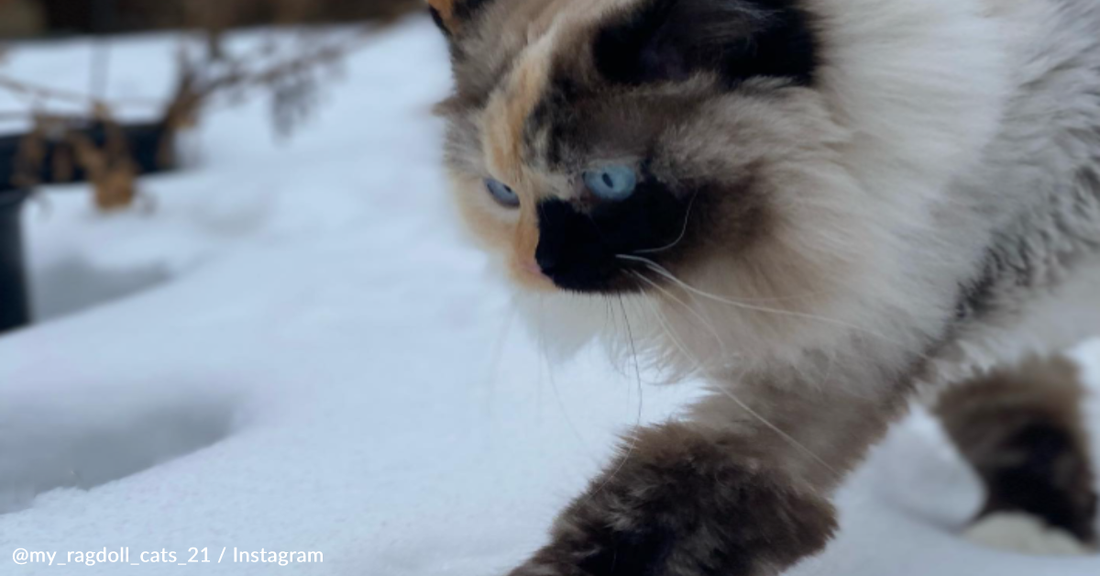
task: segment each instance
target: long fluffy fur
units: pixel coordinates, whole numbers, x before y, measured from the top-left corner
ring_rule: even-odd
[[[545,341],[567,352],[599,337],[615,357],[639,352],[673,380],[692,373],[708,379],[715,391],[688,419],[697,439],[729,447],[724,467],[765,450],[767,474],[826,496],[901,411],[914,388],[937,391],[993,368],[1064,347],[1100,329],[1100,91],[1100,2],[1085,0],[752,0],[769,6],[794,5],[808,14],[818,45],[812,86],[793,85],[770,79],[749,79],[728,92],[709,70],[661,86],[604,92],[623,101],[607,108],[611,117],[647,98],[693,103],[682,115],[637,108],[638,122],[675,125],[656,136],[662,157],[653,170],[674,184],[708,176],[743,184],[766,217],[752,239],[715,225],[687,264],[645,269],[641,292],[608,297],[562,293],[528,272],[539,233],[535,204],[547,199],[574,201],[570,178],[548,162],[554,131],[531,132],[528,119],[559,94],[563,69],[584,82],[597,75],[586,59],[594,30],[649,0],[484,1],[466,22],[447,23],[455,64],[456,94],[441,108],[449,121],[448,158],[458,200],[472,229],[521,289],[517,300],[532,324],[553,332]],[[520,210],[503,210],[483,193],[482,177],[510,181],[523,201]],[[719,202],[709,208],[720,222],[741,223],[737,205]],[[739,573],[771,573],[783,566],[752,557]],[[570,574],[535,563],[516,574]],[[614,509],[583,510],[586,519],[614,520]],[[630,331],[621,330],[615,307],[629,317]],[[546,553],[557,562],[569,555],[551,545]],[[668,441],[643,433],[657,447]]]

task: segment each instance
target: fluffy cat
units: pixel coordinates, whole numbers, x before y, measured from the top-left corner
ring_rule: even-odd
[[[542,317],[638,353],[675,379],[689,374],[707,379],[714,392],[683,420],[637,431],[625,440],[622,453],[558,519],[548,544],[513,576],[773,575],[822,550],[837,527],[830,494],[920,391],[947,391],[937,405],[951,435],[988,484],[989,499],[983,514],[1027,512],[1087,543],[1095,543],[1096,496],[1079,406],[1081,379],[1065,360],[1026,360],[1036,353],[1052,354],[1100,330],[1100,34],[1100,0],[430,0],[432,14],[449,41],[456,88],[439,109],[448,122],[447,163],[462,214],[521,294],[550,308]],[[631,329],[600,322],[608,306],[621,310]]]

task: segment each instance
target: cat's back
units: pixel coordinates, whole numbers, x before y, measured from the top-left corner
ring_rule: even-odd
[[[1003,44],[1011,81],[999,132],[987,148],[981,164],[960,178],[947,213],[962,210],[966,216],[945,215],[942,230],[955,246],[976,243],[976,274],[964,285],[967,292],[960,305],[956,343],[943,356],[968,359],[961,364],[987,366],[1016,361],[1034,351],[1059,351],[1097,333],[1100,323],[1100,233],[1100,33],[1100,0],[983,0],[993,17],[1002,21]]]

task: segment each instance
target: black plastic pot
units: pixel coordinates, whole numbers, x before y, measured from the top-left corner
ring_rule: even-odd
[[[0,333],[5,331],[22,326],[29,322],[29,307],[23,251],[21,220],[21,209],[27,195],[24,191],[0,191]]]
[[[15,187],[14,178],[18,175],[29,176],[33,175],[38,182],[56,184],[85,181],[87,176],[74,160],[76,154],[70,142],[61,135],[55,138],[46,138],[44,142],[44,156],[36,174],[20,174],[18,165],[19,151],[25,135],[0,136],[0,191]],[[174,167],[175,155],[171,133],[158,123],[146,123],[121,126],[126,138],[128,151],[141,174],[157,172]],[[78,130],[100,148],[107,142],[107,128],[100,123]],[[68,174],[60,175],[56,169],[58,157],[67,156],[72,169]]]
[[[19,172],[18,163],[20,146],[25,135],[0,136],[0,333],[26,325],[30,321],[26,271],[25,267],[20,213],[22,206],[28,195],[27,191],[18,189],[15,182],[16,175],[29,176]],[[127,148],[141,175],[172,169],[175,165],[175,150],[171,132],[159,124],[122,125],[127,141]],[[85,181],[85,172],[74,164],[71,170],[59,175],[54,168],[61,154],[73,158],[75,153],[69,141],[60,136],[43,142],[44,159],[36,174],[31,174],[38,182],[55,184]],[[95,124],[79,130],[100,148],[107,141],[107,130],[103,125]]]

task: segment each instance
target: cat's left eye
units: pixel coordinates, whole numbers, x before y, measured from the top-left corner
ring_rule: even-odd
[[[616,202],[625,200],[633,194],[637,185],[637,175],[635,170],[628,166],[609,166],[596,170],[587,171],[582,175],[586,186],[595,196],[603,200]]]
[[[520,199],[516,193],[508,186],[497,180],[489,178],[485,180],[486,187],[490,194],[497,202],[503,206],[512,208],[520,206]]]

